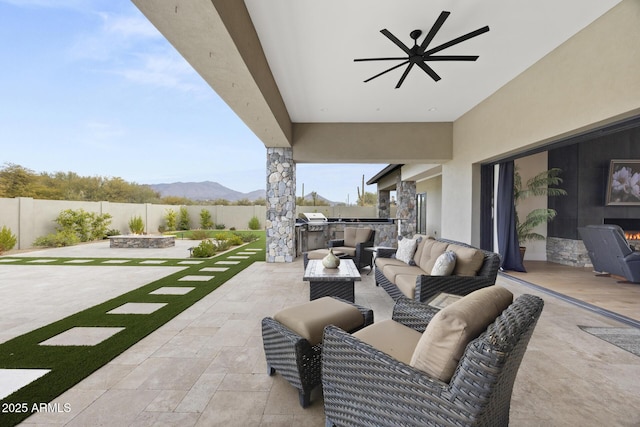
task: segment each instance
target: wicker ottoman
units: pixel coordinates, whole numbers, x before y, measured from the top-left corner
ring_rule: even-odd
[[[277,371],[291,384],[298,390],[300,403],[303,408],[309,406],[311,390],[321,383],[321,364],[322,336],[324,327],[330,324],[337,326],[349,332],[354,332],[373,323],[373,310],[333,297],[324,297],[307,303],[282,310],[272,317],[267,317],[262,320],[262,334],[268,374],[273,375]]]

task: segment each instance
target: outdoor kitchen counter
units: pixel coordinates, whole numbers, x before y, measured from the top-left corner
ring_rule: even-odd
[[[334,218],[328,218],[321,230],[323,231],[303,232],[296,231],[296,240],[297,256],[302,256],[302,253],[311,250],[322,248],[327,248],[330,240],[339,239],[343,239],[345,227],[373,228],[376,232],[375,239],[375,246],[385,246],[396,247],[397,243],[397,225],[394,220],[380,219],[377,221],[374,219],[368,219],[360,220],[354,219],[334,220]],[[298,223],[295,228],[304,230],[307,225],[306,223]]]

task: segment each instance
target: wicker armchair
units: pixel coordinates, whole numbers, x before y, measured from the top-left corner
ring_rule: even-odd
[[[291,384],[298,390],[300,404],[303,408],[309,406],[311,391],[321,383],[321,363],[322,343],[313,345],[307,340],[271,317],[265,317],[262,321],[262,333],[263,343],[267,364],[267,373],[271,376],[278,372]],[[354,306],[362,313],[364,320],[363,327],[373,324],[374,313],[371,309],[357,305],[342,299],[334,297],[336,299]]]
[[[469,343],[449,383],[445,383],[430,377],[425,373],[401,362],[333,326],[325,327],[322,374],[326,421],[326,426],[415,426],[436,425],[459,426],[508,426],[513,384],[523,356],[543,307],[543,300],[531,295],[523,295],[518,298],[477,338]],[[438,310],[420,302],[403,297],[398,299],[394,308],[393,319],[421,332]]]
[[[346,246],[349,242],[344,239],[334,239],[329,241],[328,246],[330,248],[344,252],[347,254],[344,258],[352,259],[358,270],[368,266],[373,269],[373,251],[367,251],[365,248],[374,246],[375,236],[375,229],[367,228],[345,227],[345,233],[349,232],[349,228],[353,233],[355,229],[360,232],[369,232],[368,238],[365,241],[357,243],[353,246]]]

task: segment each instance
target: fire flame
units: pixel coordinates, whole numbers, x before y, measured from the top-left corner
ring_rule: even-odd
[[[640,240],[640,231],[635,231],[631,232],[625,232],[625,238],[628,240]]]

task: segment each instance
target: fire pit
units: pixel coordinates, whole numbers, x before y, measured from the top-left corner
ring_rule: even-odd
[[[133,235],[128,235],[110,236],[110,248],[166,248],[175,246],[175,236],[173,235],[164,236],[154,235]]]

